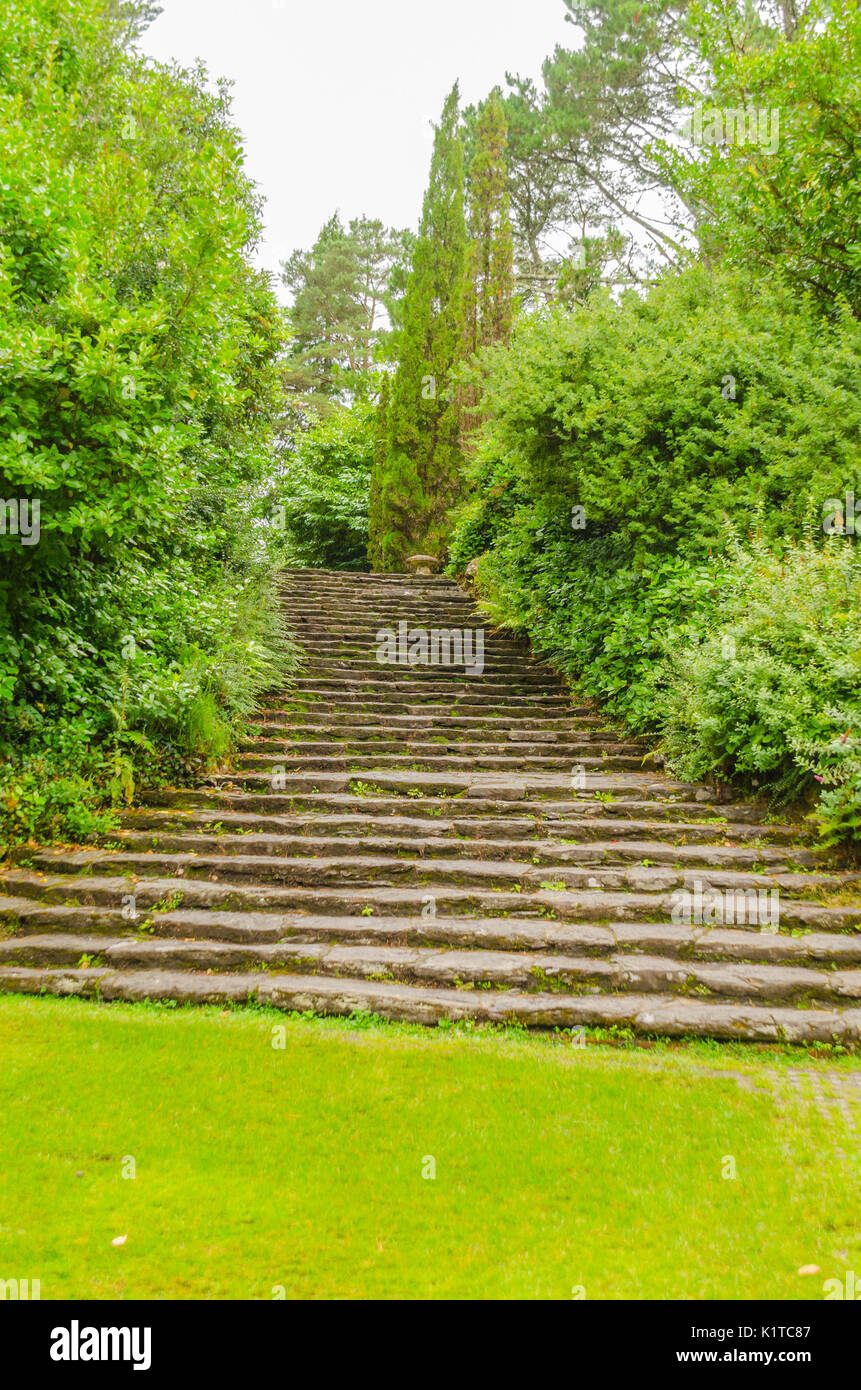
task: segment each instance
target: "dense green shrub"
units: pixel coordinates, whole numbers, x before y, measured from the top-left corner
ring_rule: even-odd
[[[846,312],[830,325],[786,292],[719,277],[698,266],[659,284],[645,299],[629,292],[619,304],[601,294],[573,314],[558,306],[532,315],[519,325],[511,348],[488,353],[484,405],[489,418],[479,449],[478,487],[483,499],[493,492],[501,459],[528,497],[553,509],[562,524],[577,504],[586,510],[585,539],[607,528],[628,547],[632,559],[646,559],[657,551],[702,557],[725,540],[728,520],[744,531],[761,506],[766,534],[799,533],[812,511],[819,515],[824,500],[860,483],[858,441],[861,430],[861,325]]]
[[[745,548],[734,544],[721,568],[717,596],[703,640],[683,643],[667,657],[663,725],[665,746],[681,774],[697,779],[711,773],[740,778],[749,786],[768,785],[777,795],[800,796],[820,784],[824,789],[818,818],[832,843],[849,831],[861,839],[861,556],[849,536],[833,536],[821,547],[808,540],[788,546],[778,556],[758,538]]]
[[[368,405],[358,404],[349,409],[339,410],[294,439],[279,479],[278,502],[284,509],[287,560],[299,566],[352,570],[366,569],[369,526],[370,482],[374,448],[374,412]]]
[[[4,526],[0,530],[0,747],[19,825],[63,827],[62,810],[80,789],[83,808],[64,817],[68,832],[84,828],[87,797],[127,796],[139,770],[168,769],[223,752],[261,687],[291,658],[272,615],[277,533],[265,523],[264,484],[272,472],[283,320],[268,281],[248,261],[259,227],[258,198],[243,169],[242,143],[224,89],[210,90],[205,73],[154,65],[127,44],[132,5],[103,0],[11,0],[0,17],[0,480]],[[26,541],[11,521],[15,509],[39,504],[39,526]],[[64,792],[29,793],[51,766],[66,779]],[[60,726],[77,731],[60,752]]]
[[[451,552],[454,573],[479,556],[478,589],[496,617],[530,634],[587,693],[638,730],[662,736],[676,767],[690,777],[716,773],[790,797],[809,790],[816,776],[833,785],[822,801],[831,829],[840,817],[845,831],[856,812],[852,738],[836,743],[853,724],[852,681],[858,678],[856,541],[850,535],[825,540],[822,523],[828,499],[861,494],[858,443],[861,432],[861,325],[846,312],[829,324],[781,291],[695,270],[668,279],[646,298],[596,299],[573,314],[553,307],[520,323],[510,349],[486,357],[485,422],[477,455],[473,494],[461,510]],[[736,624],[742,654],[733,666],[720,655]],[[771,612],[777,602],[787,607],[784,625]]]

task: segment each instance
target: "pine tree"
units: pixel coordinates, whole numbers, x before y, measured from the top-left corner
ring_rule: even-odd
[[[376,503],[371,532],[370,557],[376,568],[398,569],[407,555],[417,550],[435,552],[445,544],[447,517],[457,496],[462,464],[459,442],[459,407],[451,373],[465,352],[465,294],[466,243],[463,148],[459,137],[458,88],[456,84],[446,101],[435,138],[430,177],[412,267],[400,315],[398,367],[392,385],[384,450],[372,484]]]
[[[285,384],[288,390],[299,395],[315,410],[325,412],[327,406],[339,399],[351,372],[355,370],[355,343],[362,330],[362,315],[355,291],[359,276],[359,269],[355,250],[336,213],[323,228],[310,252],[295,252],[283,265],[282,281],[294,291],[294,303],[288,314],[292,340]]]
[[[378,220],[360,217],[344,227],[336,213],[323,228],[310,252],[296,251],[282,266],[282,281],[293,291],[293,304],[288,313],[292,337],[285,378],[286,391],[317,414],[327,414],[337,403],[366,398],[373,385],[374,356],[383,330],[381,315],[389,300],[389,284],[394,267],[399,264],[409,238],[407,233],[387,228]]]

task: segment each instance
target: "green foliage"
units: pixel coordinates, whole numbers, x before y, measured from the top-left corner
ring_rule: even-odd
[[[391,280],[413,240],[407,232],[384,228],[382,221],[365,218],[353,219],[346,229],[336,213],[324,227],[310,252],[297,251],[283,264],[282,281],[293,291],[294,301],[289,316],[291,339],[285,383],[289,393],[297,395],[302,408],[324,415],[346,399],[367,399],[374,387],[373,364],[384,330],[381,314],[391,307],[398,294]]]
[[[43,728],[34,754],[5,764],[0,770],[0,852],[5,852],[10,844],[38,838],[80,840],[91,834],[112,829],[115,821],[110,812],[111,797],[107,787],[113,779],[120,780],[125,769],[119,753],[113,758],[109,750],[93,747],[90,729],[83,719]]]
[[[247,260],[259,229],[258,199],[242,167],[242,139],[232,124],[226,90],[210,91],[205,73],[152,64],[128,46],[152,7],[85,0],[30,0],[4,7],[0,48],[0,489],[5,500],[39,502],[39,531],[29,545],[7,525],[0,537],[0,744],[15,802],[13,833],[49,828],[83,831],[85,814],[56,808],[129,797],[141,769],[156,772],[222,753],[253,704],[253,697],[290,656],[272,612],[273,534],[263,523],[261,484],[271,470],[283,322],[268,281]],[[65,790],[38,792],[54,763]],[[57,731],[65,725],[78,732],[60,752]]]
[[[610,534],[579,538],[570,529],[570,523],[539,503],[517,508],[505,522],[502,518],[493,545],[480,557],[480,593],[497,620],[530,636],[537,647],[551,656],[582,693],[600,700],[607,710],[622,715],[630,726],[642,732],[658,732],[664,693],[655,685],[654,670],[672,642],[693,622],[716,583],[708,568],[669,554],[641,567],[631,564],[628,546]],[[458,544],[469,531],[478,540],[477,518],[467,516],[456,533],[454,550],[462,564],[468,551]]]
[[[498,91],[494,91],[478,112],[475,129],[475,145],[468,169],[467,182],[469,246],[468,250],[466,326],[468,349],[472,352],[496,342],[509,342],[513,312],[513,237],[510,217],[506,167],[507,127],[504,106]]]
[[[858,726],[859,626],[857,549],[851,535],[822,535],[828,499],[861,492],[858,458],[861,325],[845,311],[829,324],[785,290],[694,270],[671,277],[645,298],[595,299],[572,315],[556,307],[520,323],[510,348],[486,353],[485,424],[477,451],[473,494],[460,510],[451,552],[456,572],[479,556],[479,590],[494,616],[527,633],[556,659],[580,689],[639,730],[662,735],[674,766],[687,777],[725,775],[785,798],[809,792],[818,776],[827,790],[820,810],[827,833],[844,834],[858,814],[857,742],[842,736]],[[722,654],[731,636],[740,654],[730,663]],[[743,547],[737,538],[753,530],[760,538]]]
[[[596,249],[588,279],[618,286],[649,283],[664,270],[684,264],[691,253],[706,255],[711,265],[724,255],[742,267],[757,262],[786,277],[799,289],[814,289],[830,305],[839,292],[858,305],[857,185],[858,163],[857,78],[861,30],[856,0],[630,0],[564,0],[579,41],[569,49],[559,44],[543,65],[543,84],[510,76],[504,103],[509,129],[508,164],[520,293],[533,304],[555,297],[572,261],[558,254],[564,240]],[[777,150],[759,148],[759,142],[692,148],[680,135],[692,106],[724,113],[746,108],[779,114],[780,138]],[[475,111],[466,115],[474,130]]]
[[[458,90],[456,85],[447,99],[435,139],[430,178],[397,337],[398,363],[386,416],[387,439],[373,483],[375,501],[369,553],[374,569],[398,569],[413,550],[437,550],[445,541],[448,513],[459,491],[462,463],[459,445],[459,412],[451,374],[465,352],[464,307],[466,251],[463,149],[458,133]]]
[[[375,416],[370,406],[358,405],[349,410],[341,409],[294,440],[279,481],[279,497],[284,499],[286,526],[286,558],[299,566],[333,569],[366,569],[369,526],[370,484],[375,445]]]
[[[766,785],[784,797],[810,792],[817,781],[826,788],[817,816],[830,844],[861,826],[861,556],[849,536],[834,536],[818,548],[808,538],[776,555],[759,537],[743,548],[735,543],[720,567],[720,580],[702,641],[682,643],[668,658],[664,727],[666,747],[683,775],[697,779],[711,773],[742,778],[748,786]]]
[[[861,494],[857,447],[861,424],[861,326],[846,313],[830,327],[783,291],[715,275],[697,267],[663,281],[645,300],[629,293],[620,304],[600,295],[574,315],[557,307],[532,316],[519,325],[511,350],[488,353],[484,405],[490,417],[480,449],[480,492],[494,494],[501,459],[524,497],[539,501],[563,530],[571,528],[572,507],[585,507],[587,527],[581,538],[617,537],[631,563],[646,564],[658,553],[703,557],[722,544],[730,524],[744,530],[760,508],[767,534],[797,533],[811,515],[821,516],[824,500],[854,486]]]
[[[713,128],[713,114],[744,110],[768,113],[761,127],[768,137],[747,143],[707,144],[686,156],[668,157],[663,164],[690,203],[698,205],[705,220],[704,244],[713,257],[717,252],[739,265],[757,264],[786,277],[799,291],[811,290],[830,312],[843,297],[857,314],[861,313],[861,251],[858,189],[861,182],[861,127],[858,120],[858,74],[861,69],[861,13],[855,0],[819,1],[796,11],[799,20],[777,39],[748,45],[725,43],[725,4],[708,3],[697,7],[702,54],[711,56],[715,77],[711,100],[702,109],[703,128]]]

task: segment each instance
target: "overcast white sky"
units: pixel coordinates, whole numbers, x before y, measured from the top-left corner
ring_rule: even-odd
[[[509,71],[539,78],[542,61],[556,45],[575,46],[578,34],[566,21],[563,0],[354,0],[160,0],[164,11],[142,40],[143,49],[158,59],[204,60],[212,76],[226,76],[234,81],[234,111],[247,143],[247,168],[266,196],[266,231],[258,262],[272,271],[295,247],[307,247],[337,207],[345,220],[363,214],[380,217],[389,225],[416,227],[427,179],[432,139],[429,122],[437,119],[454,80],[459,78],[464,105],[484,97]]]

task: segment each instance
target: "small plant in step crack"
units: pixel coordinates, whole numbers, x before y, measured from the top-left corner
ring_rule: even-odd
[[[361,797],[384,796],[392,794],[387,789],[375,784],[366,783],[360,780],[350,781],[349,785],[351,793]]]
[[[374,909],[371,905],[367,905],[362,909],[361,916],[364,917],[369,917],[373,916]]]
[[[178,908],[182,901],[184,895],[182,891],[177,891],[154,903],[146,917],[137,928],[138,934],[152,934],[154,930],[155,918],[160,914],[172,912]]]
[[[564,881],[560,880],[547,881],[540,882],[540,888],[545,891],[552,891],[554,892],[565,891],[566,885]]]

